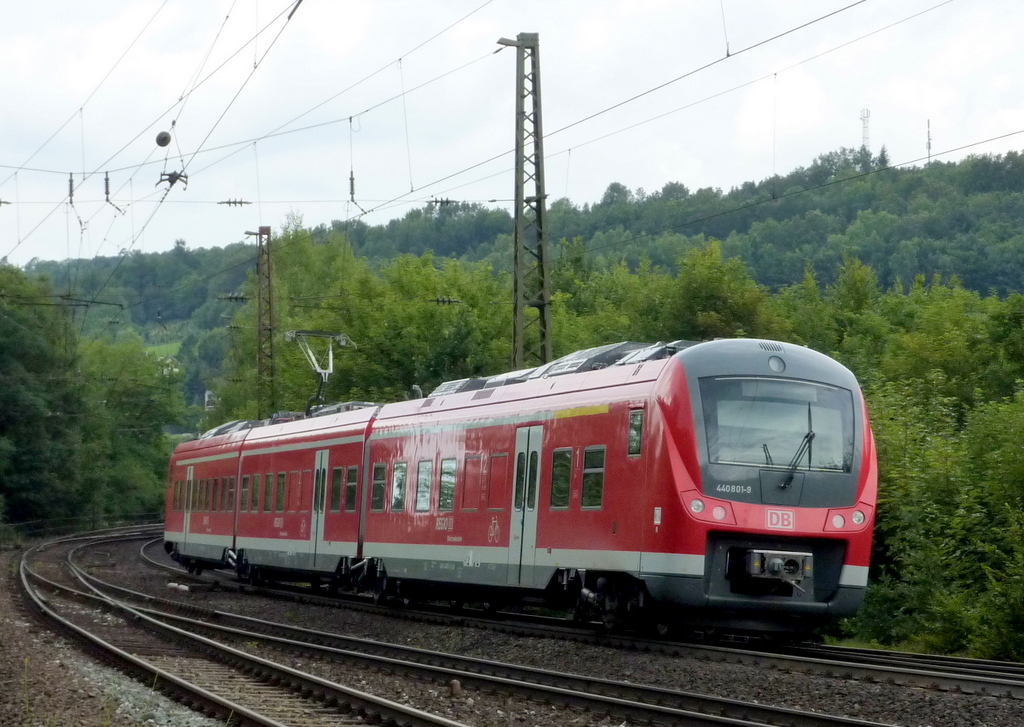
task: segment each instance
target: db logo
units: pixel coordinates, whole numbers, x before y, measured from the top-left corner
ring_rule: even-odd
[[[767,528],[778,529],[793,530],[795,527],[795,515],[793,511],[779,510],[768,509],[767,512]]]

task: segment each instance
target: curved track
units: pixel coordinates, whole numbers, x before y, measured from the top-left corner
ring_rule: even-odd
[[[877,723],[746,703],[739,701],[511,665],[490,660],[474,659],[289,626],[218,611],[205,610],[106,583],[73,564],[74,552],[67,559],[77,578],[97,595],[74,594],[119,610],[147,623],[152,631],[158,623],[179,641],[185,633],[203,645],[205,650],[229,651],[229,662],[241,658],[237,655],[253,650],[298,653],[310,657],[450,684],[456,683],[482,691],[516,695],[543,702],[557,703],[636,722],[675,725],[792,725],[796,727],[868,727]],[[126,606],[127,599],[146,602],[150,607]],[[199,619],[179,615],[183,611],[191,611]],[[60,587],[52,581],[43,580],[50,589]],[[213,680],[223,680],[223,675],[211,674]]]
[[[277,598],[293,599],[302,602],[397,614],[413,619],[454,624],[466,624],[526,635],[577,640],[629,649],[693,657],[702,660],[859,680],[874,683],[888,683],[954,692],[1024,699],[1024,665],[1004,662],[878,650],[822,646],[792,646],[762,649],[641,638],[606,634],[591,625],[573,625],[563,620],[500,614],[495,618],[480,612],[465,611],[456,613],[442,609],[412,608],[398,610],[361,601],[341,600],[318,595],[307,590],[245,586],[215,571],[210,578],[194,578],[198,586],[250,591]],[[190,579],[180,568],[162,563],[142,552],[143,559],[155,566],[177,573],[181,579]]]
[[[205,712],[225,720],[227,724],[309,727],[345,724],[381,723],[422,727],[465,727],[456,722],[367,694],[223,644],[160,621],[128,605],[99,595],[90,596],[35,573],[28,560],[40,551],[73,542],[67,539],[27,552],[20,563],[21,586],[32,607],[45,618],[86,645],[90,651],[140,679]],[[95,591],[73,558],[81,543],[65,555],[67,572]],[[85,599],[110,611],[101,618],[96,608],[80,608],[70,597]],[[87,546],[111,541],[109,536],[84,540]],[[41,584],[56,595],[44,596],[38,591]],[[132,535],[123,531],[117,539],[121,541]],[[149,533],[138,532],[135,537],[152,537]]]

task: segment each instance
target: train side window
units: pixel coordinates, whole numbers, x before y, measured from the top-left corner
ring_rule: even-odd
[[[408,464],[404,462],[398,462],[393,466],[392,481],[391,512],[400,512],[404,511]]]
[[[554,509],[566,509],[569,505],[571,486],[573,452],[572,448],[555,449],[552,455],[550,507]]]
[[[628,455],[634,457],[641,455],[644,413],[642,409],[635,409],[630,411],[629,416],[628,447]]]
[[[586,448],[584,454],[584,460],[581,507],[591,509],[597,509],[601,507],[603,498],[603,490],[605,463],[605,446],[595,446]]]
[[[235,508],[234,504],[235,498],[235,493],[236,477],[232,476],[228,479],[227,494],[227,504],[225,509],[229,512],[234,512]]]
[[[345,500],[345,512],[356,512],[356,506],[358,479],[358,466],[353,465],[348,467]]]
[[[529,462],[527,502],[527,506],[528,510],[533,511],[537,504],[537,496],[539,481],[539,453],[535,451],[530,453]]]
[[[179,508],[180,481],[176,481],[173,483],[172,498],[172,512],[178,512]]]
[[[387,465],[384,463],[374,463],[371,497],[371,510],[377,512],[383,512],[385,505],[385,492],[387,476]]]
[[[271,512],[273,508],[273,491],[274,473],[266,473],[265,477],[263,493],[262,512],[267,513]]]
[[[252,477],[252,484],[250,510],[252,512],[258,512],[259,506],[259,497],[262,485],[262,479],[261,474],[254,474]]]
[[[200,511],[208,511],[209,507],[209,487],[212,482],[208,479],[204,478],[201,482],[200,505]]]
[[[330,502],[330,512],[340,512],[341,508],[341,501],[343,481],[343,475],[344,469],[340,467],[334,467],[332,473],[331,493]]]
[[[243,475],[242,479],[240,495],[240,499],[239,512],[247,512],[249,507],[250,475]]]
[[[515,488],[514,499],[514,509],[517,511],[522,511],[524,503],[524,499],[526,486],[526,456],[525,452],[521,452],[517,455]]]
[[[506,494],[507,490],[509,457],[507,453],[493,454],[490,459],[488,491],[487,496],[487,507],[491,510],[503,510],[506,504]]]
[[[287,472],[279,472],[277,475],[277,486],[275,504],[275,512],[284,512],[286,499],[287,485]]]
[[[433,461],[424,460],[418,463],[415,505],[415,512],[427,512],[430,510],[432,489],[433,471]]]
[[[453,458],[441,460],[440,481],[438,509],[446,512],[454,510],[455,496],[457,477],[457,460]]]
[[[481,499],[482,465],[482,459],[480,455],[466,455],[464,462],[464,479],[462,505],[462,510],[477,510]]]
[[[220,478],[213,478],[213,485],[211,490],[210,507],[211,512],[218,512],[221,498],[221,482]]]

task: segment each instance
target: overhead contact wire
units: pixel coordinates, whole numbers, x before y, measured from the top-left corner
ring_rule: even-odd
[[[24,169],[26,164],[48,145],[74,118],[77,113],[88,104],[95,95],[149,27],[166,5],[169,0],[164,0],[121,55],[115,62],[80,106],[78,111],[74,112],[48,139],[33,152],[17,170]],[[12,177],[8,176],[0,185],[1,186],[7,183]]]

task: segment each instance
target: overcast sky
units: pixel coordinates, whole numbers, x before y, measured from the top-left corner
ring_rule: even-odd
[[[819,153],[862,144],[861,109],[870,109],[870,150],[885,145],[894,164],[925,157],[929,119],[935,158],[954,160],[971,153],[1000,153],[1024,147],[1024,133],[942,155],[946,151],[1024,130],[1024,86],[1017,77],[1024,64],[1024,3],[1012,0],[586,0],[303,1],[287,22],[294,0],[104,0],[46,0],[6,4],[0,38],[0,251],[11,263],[169,249],[179,237],[195,248],[233,243],[261,224],[277,228],[294,212],[309,226],[354,217],[379,225],[436,196],[510,207],[514,136],[515,49],[498,50],[497,38],[540,33],[547,192],[580,204],[597,201],[612,181],[653,192],[668,182],[725,189],[810,164]],[[160,174],[185,170],[189,180],[168,190]],[[575,123],[665,83],[664,87],[580,123]],[[161,130],[172,130],[174,140],[164,149],[154,142]],[[355,174],[355,203],[350,202],[349,169]],[[248,207],[217,205],[226,200],[249,200]],[[68,204],[69,174],[74,178],[74,206]],[[110,177],[110,204],[105,201],[104,173]]]

